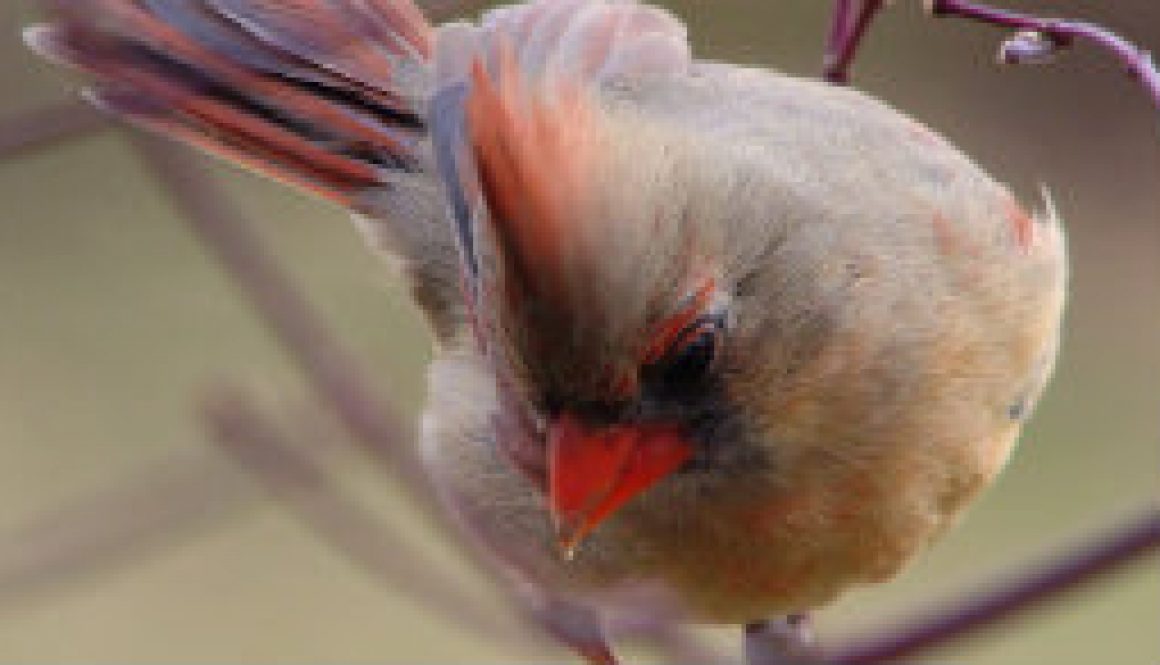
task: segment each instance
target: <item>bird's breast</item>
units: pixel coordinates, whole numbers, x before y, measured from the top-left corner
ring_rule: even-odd
[[[818,450],[754,475],[723,478],[701,473],[680,474],[648,491],[594,531],[570,560],[560,550],[541,490],[511,464],[495,439],[488,410],[497,405],[481,361],[462,356],[437,360],[432,372],[433,409],[425,420],[424,439],[427,461],[448,505],[471,536],[479,541],[503,569],[537,589],[586,601],[606,611],[657,612],[708,622],[739,622],[818,607],[852,585],[882,580],[890,576],[952,521],[963,505],[993,477],[1015,437],[1014,425],[988,439],[943,446],[941,454],[888,455],[879,460],[835,459],[833,451]]]

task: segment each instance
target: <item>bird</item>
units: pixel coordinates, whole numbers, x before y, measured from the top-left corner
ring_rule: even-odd
[[[370,244],[396,262],[432,332],[434,351],[422,428],[422,456],[446,508],[470,539],[535,608],[558,608],[554,631],[590,663],[616,662],[602,627],[627,617],[662,613],[681,621],[757,627],[822,608],[853,587],[888,580],[950,528],[1003,467],[1055,366],[1067,286],[1066,242],[1051,198],[1033,211],[944,137],[885,103],[851,88],[693,56],[685,24],[665,9],[629,0],[537,0],[490,9],[477,20],[432,25],[411,0],[95,0],[55,4],[51,20],[26,30],[26,41],[39,54],[88,73],[87,99],[132,123],[240,165],[346,208]]]

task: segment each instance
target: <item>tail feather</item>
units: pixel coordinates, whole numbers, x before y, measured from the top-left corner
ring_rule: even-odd
[[[352,0],[330,3],[313,0],[206,0],[217,13],[268,46],[285,52],[358,82],[363,82],[382,89],[390,89],[395,68],[389,59],[425,59],[429,52],[429,29],[418,11],[399,10],[410,2],[386,1],[378,3],[381,13],[372,10],[365,4]]]
[[[98,81],[88,95],[102,106],[139,124],[340,203],[357,208],[362,193],[385,182],[387,172],[420,170],[417,147],[427,132],[421,110],[425,96],[429,28],[410,0],[301,0],[287,1],[237,0],[96,0],[86,3],[62,3],[57,23],[30,29],[26,34],[29,44],[46,56],[90,72]]]

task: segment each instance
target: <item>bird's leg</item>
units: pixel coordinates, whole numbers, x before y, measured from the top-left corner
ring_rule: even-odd
[[[744,629],[744,645],[747,665],[813,665],[821,662],[809,617],[803,615],[791,615],[781,619],[769,620],[747,624]]]
[[[618,662],[609,645],[600,618],[595,612],[575,604],[553,598],[533,610],[538,621],[552,636],[581,656],[589,665],[617,665]]]

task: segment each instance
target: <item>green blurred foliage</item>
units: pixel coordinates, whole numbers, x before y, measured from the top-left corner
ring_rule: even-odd
[[[876,27],[856,68],[856,83],[949,136],[1030,202],[1043,182],[1051,186],[1068,226],[1073,260],[1072,297],[1060,370],[1007,473],[958,530],[892,584],[853,592],[821,617],[823,636],[837,639],[938,604],[1157,497],[1160,422],[1160,122],[1144,95],[1102,54],[1080,48],[1049,69],[1001,70],[990,64],[998,36],[988,28],[923,17],[918,1],[896,2]],[[276,403],[296,405],[305,397],[298,375],[183,226],[119,133],[108,132],[0,164],[0,531],[107,485],[168,452],[204,449],[205,437],[196,415],[197,398],[221,378],[240,379]],[[68,581],[46,595],[0,595],[0,662],[172,662],[511,661],[530,653],[467,635],[365,577],[306,533],[274,503],[264,503],[218,526],[178,539],[99,576]],[[352,348],[410,414],[422,402],[426,334],[398,283],[362,245],[339,211],[225,167],[214,167],[269,244]],[[1160,572],[1154,562],[1139,564],[1038,612],[931,656],[932,661],[994,665],[1118,663],[1143,665],[1160,661]],[[811,76],[817,68],[829,3],[813,0],[687,0],[668,4],[688,20],[698,54]],[[17,29],[34,15],[32,1],[16,0],[0,7],[0,114],[13,114],[72,94],[72,80],[23,51]],[[1137,41],[1160,48],[1160,4],[1147,0],[1041,2],[1017,5],[1058,15],[1080,14],[1122,29]],[[345,472],[357,488],[432,553],[432,566],[454,569],[413,515],[397,509],[393,492],[353,463]]]

